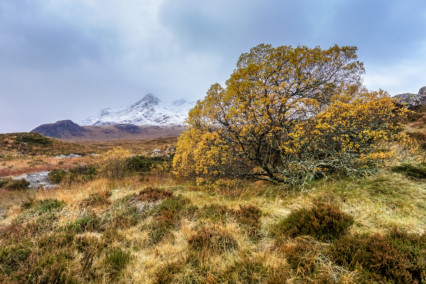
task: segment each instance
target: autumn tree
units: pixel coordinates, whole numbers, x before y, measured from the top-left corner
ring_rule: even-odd
[[[391,98],[384,92],[369,92],[361,85],[361,77],[364,72],[363,64],[357,60],[356,47],[344,47],[334,46],[328,49],[284,46],[274,48],[270,45],[261,44],[240,56],[237,66],[224,87],[217,83],[212,85],[205,98],[190,111],[188,120],[189,128],[179,139],[174,160],[174,170],[177,175],[211,178],[221,177],[262,179],[274,182],[299,183],[335,172],[347,174],[359,173],[375,167],[391,154],[378,147],[383,143],[394,139],[401,128],[397,118],[403,114],[403,110],[396,108]]]

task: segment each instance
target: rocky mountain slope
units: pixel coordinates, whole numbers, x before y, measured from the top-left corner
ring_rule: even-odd
[[[127,107],[116,109],[104,109],[97,115],[88,118],[82,122],[82,125],[88,125],[99,126],[104,125],[127,124],[150,126],[183,126],[186,118],[187,118],[189,110],[194,107],[195,103],[188,102],[182,99],[171,102],[163,101],[151,94],[147,94],[139,101]]]
[[[414,110],[426,106],[426,86],[421,88],[417,94],[406,93],[395,95],[394,98],[397,98],[400,103],[404,105],[409,109]]]

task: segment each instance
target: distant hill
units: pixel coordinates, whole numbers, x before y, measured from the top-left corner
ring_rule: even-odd
[[[83,141],[96,141],[119,140],[146,139],[151,139],[163,137],[163,138],[179,136],[186,128],[183,126],[139,126],[132,124],[118,124],[94,126],[81,126],[69,120],[65,120],[50,124],[44,124],[31,131],[33,133],[37,133],[46,136],[64,140]]]
[[[31,131],[31,132],[40,134],[46,136],[56,138],[67,138],[80,137],[84,135],[87,130],[83,127],[82,127],[70,120],[62,120],[55,123],[41,125]]]

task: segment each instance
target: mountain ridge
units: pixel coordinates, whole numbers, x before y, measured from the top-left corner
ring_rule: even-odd
[[[127,107],[114,109],[112,108],[107,108],[103,109],[96,115],[89,117],[81,122],[82,125],[100,126],[106,125],[127,124],[150,126],[184,126],[189,110],[195,106],[195,102],[188,102],[184,99],[180,99],[173,101],[164,101],[149,92],[143,98]]]

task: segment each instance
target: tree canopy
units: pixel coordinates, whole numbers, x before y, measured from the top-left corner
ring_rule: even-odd
[[[237,67],[226,82],[226,88],[216,83],[211,86],[205,98],[190,111],[188,120],[189,128],[179,138],[174,163],[175,173],[181,176],[191,176],[209,178],[223,177],[264,179],[275,182],[298,183],[335,172],[347,174],[366,172],[391,155],[379,147],[381,143],[395,139],[401,128],[398,118],[402,116],[405,111],[396,107],[392,99],[383,91],[369,92],[362,85],[363,64],[357,60],[356,47],[346,46],[342,47],[334,46],[329,49],[284,46],[277,47],[261,44],[242,54],[237,63]]]

